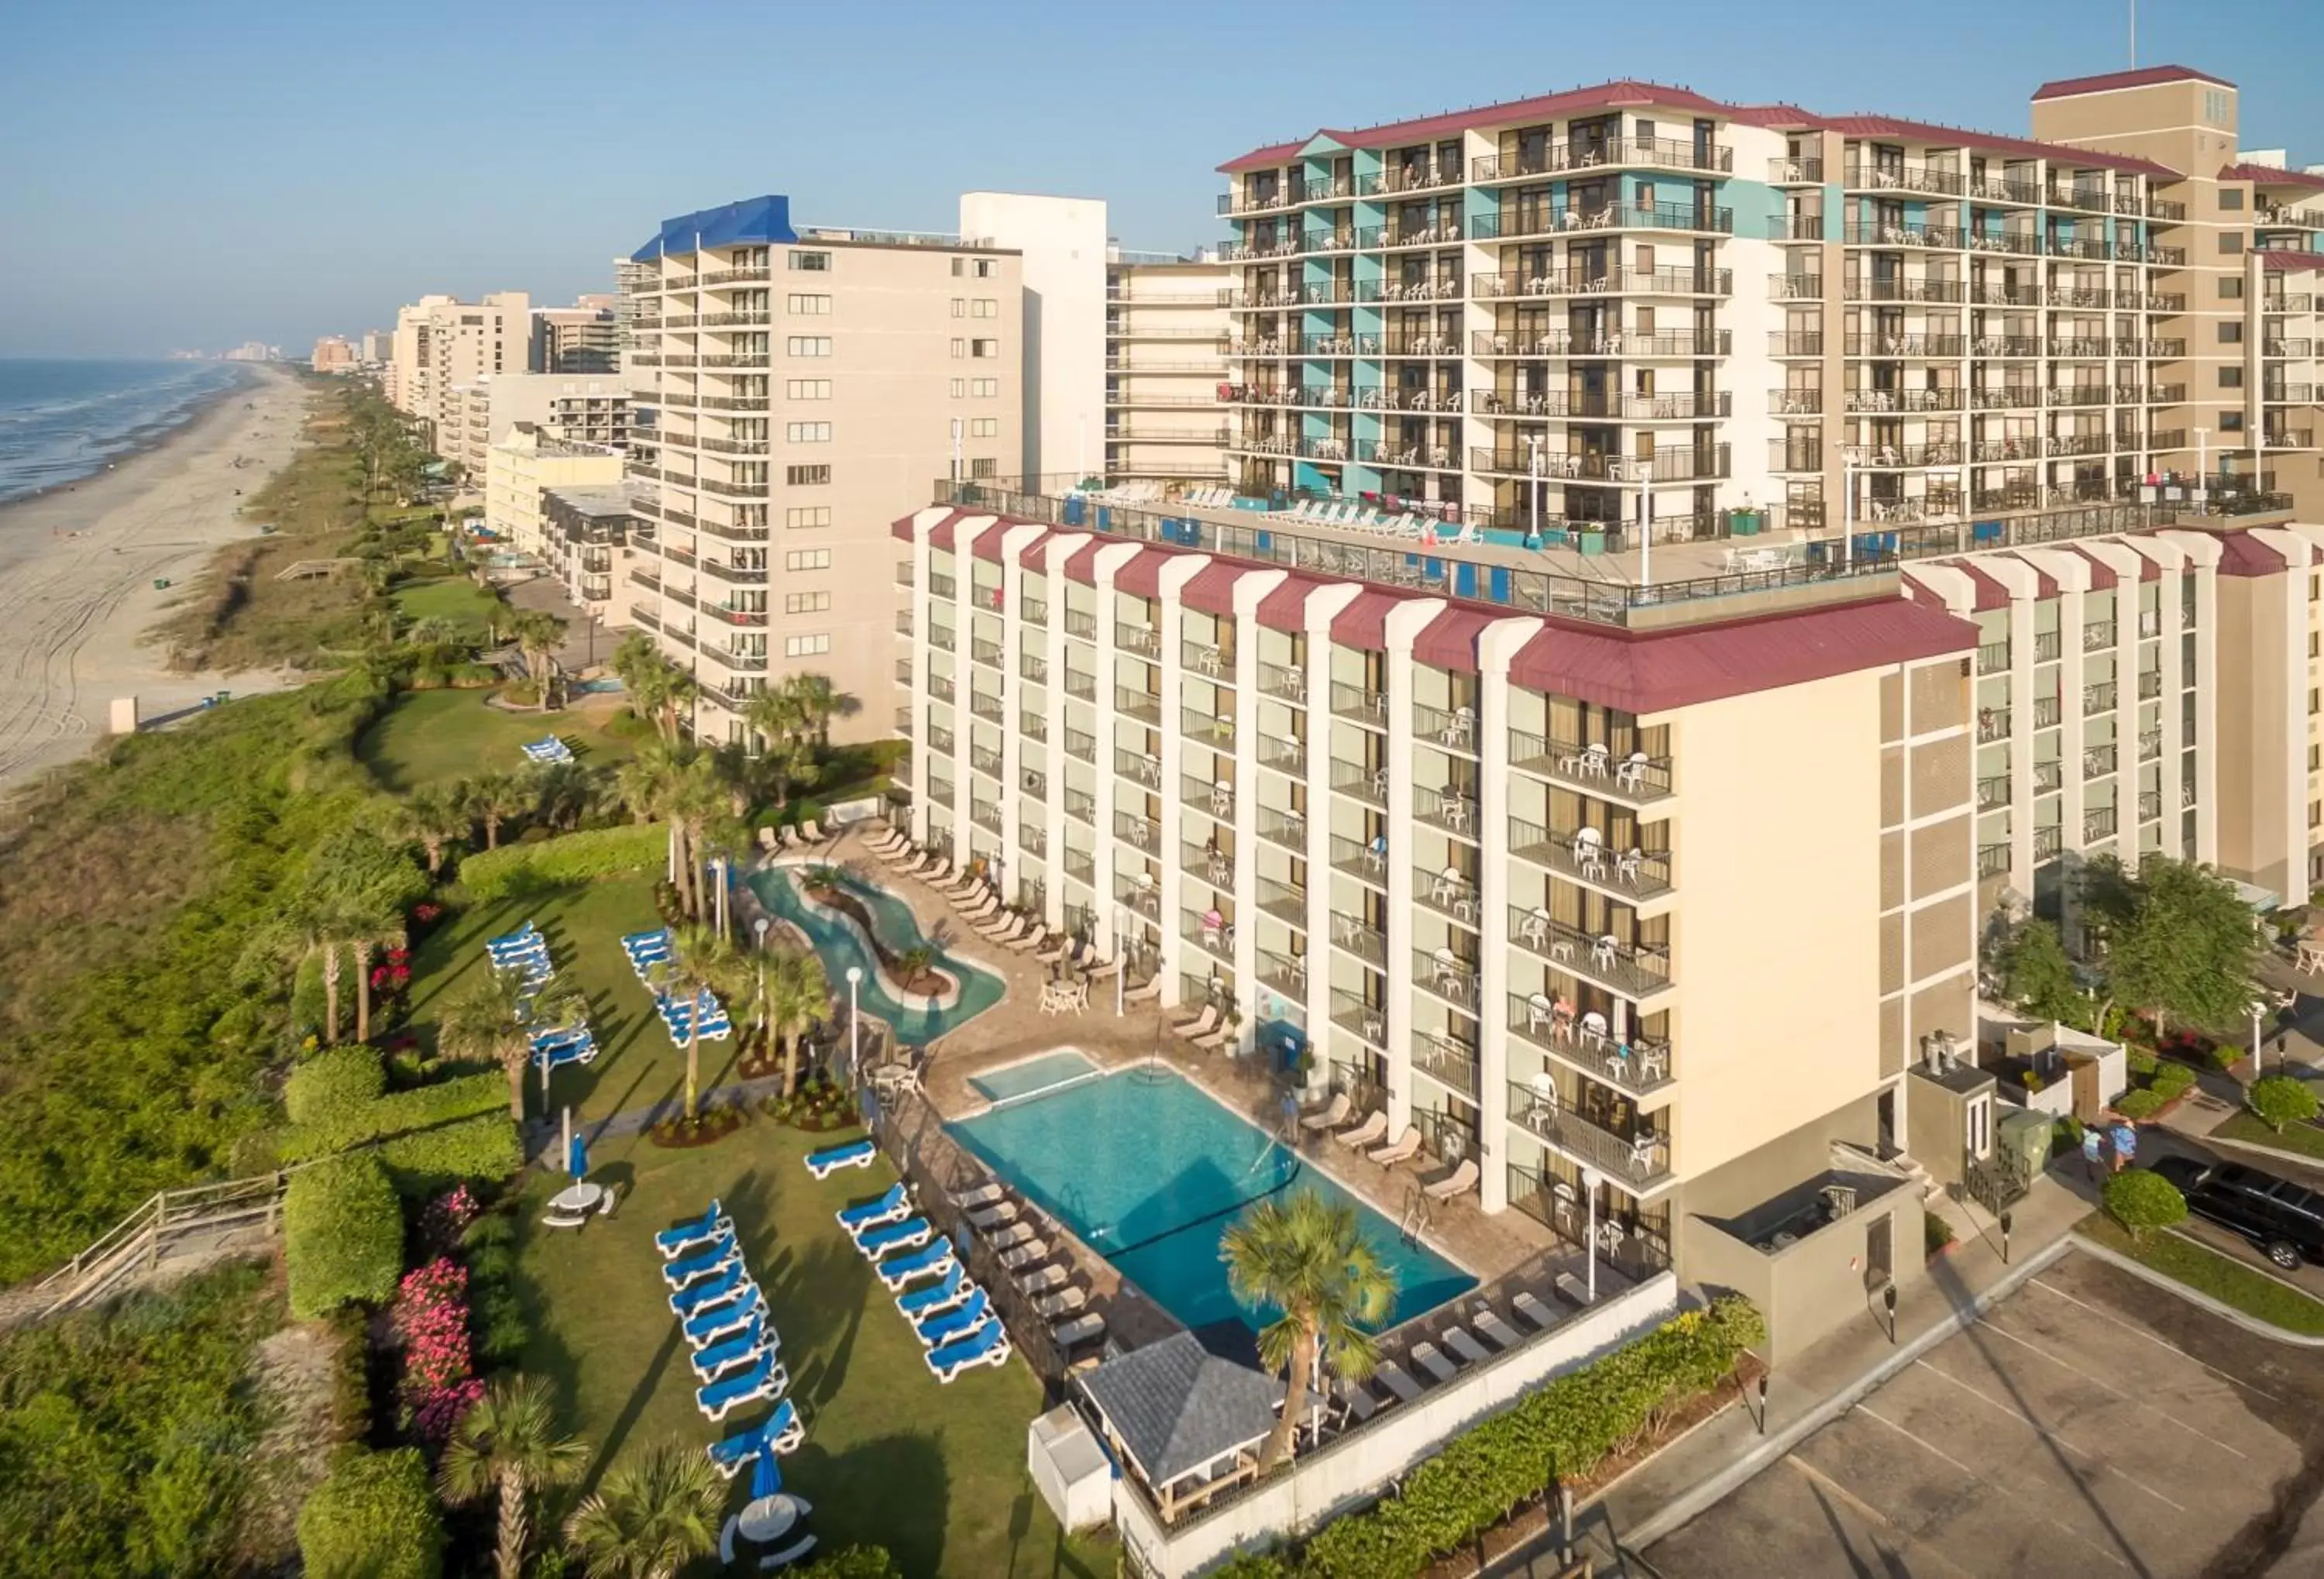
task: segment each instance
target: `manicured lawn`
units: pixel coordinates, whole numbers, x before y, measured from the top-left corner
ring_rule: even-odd
[[[2324,1336],[2324,1304],[2272,1276],[2180,1234],[2163,1231],[2150,1232],[2144,1242],[2136,1242],[2109,1216],[2098,1212],[2078,1225],[2080,1233],[2161,1273],[2264,1321],[2294,1333]]]
[[[2289,1124],[2280,1134],[2249,1111],[2234,1113],[2210,1133],[2217,1137],[2324,1159],[2324,1130],[2313,1124],[2297,1122]]]
[[[499,598],[462,576],[446,576],[411,581],[394,592],[392,597],[400,614],[407,621],[435,619],[447,621],[465,635],[482,642],[495,621],[504,628],[511,612]]]
[[[526,764],[521,744],[554,733],[564,738],[580,762],[596,767],[615,763],[632,753],[632,743],[591,724],[574,710],[511,712],[486,706],[484,690],[438,689],[405,692],[358,743],[358,755],[386,789],[401,793],[429,783],[443,783],[484,772],[514,771]]]
[[[814,1181],[800,1159],[834,1137],[803,1135],[762,1118],[717,1146],[663,1151],[638,1136],[605,1140],[591,1150],[592,1177],[623,1188],[616,1217],[570,1233],[539,1227],[541,1204],[565,1180],[539,1171],[529,1177],[519,1251],[535,1336],[521,1368],[553,1379],[568,1427],[594,1448],[586,1490],[613,1464],[672,1436],[696,1449],[766,1416],[767,1405],[744,1406],[714,1425],[697,1410],[687,1351],[669,1307],[650,1233],[723,1199],[781,1335],[780,1351],[807,1438],[780,1463],[785,1484],[814,1505],[809,1525],[824,1550],[860,1543],[885,1546],[909,1575],[1111,1574],[1114,1554],[1102,1544],[1065,1540],[1026,1475],[1026,1425],[1042,1409],[1041,1388],[1020,1362],[972,1371],[943,1386],[926,1370],[918,1339],[833,1218],[839,1206],[880,1193],[892,1179],[883,1163]],[[747,1473],[728,1490],[729,1512],[747,1499]]]
[[[632,971],[617,940],[623,935],[659,925],[651,897],[656,873],[602,880],[545,894],[473,907],[425,937],[415,955],[411,1019],[415,1027],[429,1037],[441,1009],[462,991],[470,974],[487,968],[484,939],[516,930],[529,919],[537,922],[550,943],[552,963],[559,976],[577,983],[587,994],[599,1055],[587,1065],[568,1064],[554,1071],[550,1080],[551,1111],[571,1103],[577,1116],[597,1117],[646,1106],[682,1094],[686,1057],[654,1011],[651,994]],[[739,1042],[733,1038],[700,1045],[699,1079],[705,1091],[732,1077]],[[537,1071],[528,1081],[528,1111],[542,1112]]]

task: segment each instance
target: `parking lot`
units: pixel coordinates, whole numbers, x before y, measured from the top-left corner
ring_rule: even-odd
[[[2324,1574],[2324,1515],[2308,1516],[2324,1482],[2324,1350],[2292,1348],[2260,1339],[2090,1257],[2071,1254],[1920,1359],[1725,1501],[1653,1547],[1637,1570],[1664,1579],[1733,1579],[1776,1574],[1793,1579],[1983,1579],[1990,1574],[2135,1575],[2142,1579],[2240,1579],[2240,1575]]]

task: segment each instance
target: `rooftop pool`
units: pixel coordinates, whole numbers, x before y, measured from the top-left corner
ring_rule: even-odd
[[[1245,1307],[1232,1296],[1219,1250],[1220,1235],[1248,1205],[1296,1187],[1356,1205],[1362,1233],[1393,1274],[1397,1292],[1383,1327],[1408,1320],[1470,1290],[1477,1280],[1431,1250],[1401,1240],[1395,1223],[1173,1070],[1140,1067],[1063,1085],[1045,1094],[1010,1101],[947,1126],[949,1132],[1003,1179],[1064,1223],[1216,1352],[1250,1352],[1258,1329],[1280,1313]]]
[[[935,965],[956,977],[961,988],[956,1002],[942,1009],[905,1008],[885,992],[872,960],[856,931],[803,902],[790,868],[771,866],[750,873],[744,882],[772,914],[795,926],[809,938],[835,990],[844,992],[847,968],[860,965],[864,973],[858,988],[862,1011],[887,1022],[900,1043],[920,1047],[954,1030],[998,1002],[1006,993],[1002,979],[962,959],[923,936],[910,906],[899,897],[844,872],[837,884],[859,901],[872,918],[881,942],[893,955],[924,945],[936,949]]]

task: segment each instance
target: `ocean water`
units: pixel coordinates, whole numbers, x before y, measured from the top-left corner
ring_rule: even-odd
[[[210,362],[62,361],[0,359],[0,503],[87,476],[186,420],[200,402],[243,381],[244,371],[236,365]]]

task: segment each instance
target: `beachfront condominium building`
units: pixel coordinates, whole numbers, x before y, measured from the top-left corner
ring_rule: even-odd
[[[635,345],[627,360],[639,420],[632,433],[631,474],[651,490],[639,498],[632,618],[700,680],[696,733],[718,742],[742,738],[740,707],[772,677],[820,672],[862,705],[835,726],[840,734],[884,734],[893,704],[894,551],[887,523],[925,498],[932,478],[1004,476],[1021,457],[1022,288],[1018,254],[959,237],[793,226],[787,199],[771,195],[669,219],[635,255],[628,298]]]
[[[575,605],[594,621],[615,629],[629,626],[629,603],[633,591],[626,576],[633,551],[629,537],[638,485],[626,479],[613,484],[555,485],[544,491],[541,503],[547,560]]]
[[[312,371],[320,374],[344,374],[355,371],[357,362],[356,348],[351,342],[341,337],[323,337],[316,341],[310,353],[309,362]]]
[[[1107,258],[1105,310],[1105,474],[1111,478],[1144,483],[1218,483],[1228,476],[1223,458],[1229,434],[1217,395],[1231,379],[1227,354],[1233,321],[1226,304],[1236,271],[1213,254],[1178,255],[1115,250]]]
[[[969,192],[959,199],[959,234],[1017,254],[1021,291],[1019,455],[1014,467],[1019,476],[1091,471],[1102,462],[1105,422],[1104,337],[1108,252],[1107,209],[1102,200],[998,192]]]
[[[895,524],[913,555],[899,642],[910,684],[894,726],[914,743],[899,799],[915,836],[981,866],[1008,899],[1157,975],[1163,1003],[1233,1011],[1239,1045],[1423,1132],[1443,1164],[1475,1163],[1482,1210],[1519,1209],[1631,1272],[1659,1267],[1755,1292],[1794,1342],[1835,1319],[1837,1283],[1779,1285],[1769,1258],[1834,1217],[1828,1191],[1880,1176],[1960,1184],[1996,1154],[1994,1077],[1948,1057],[1977,1035],[1977,951],[1997,919],[2035,909],[2074,925],[2067,871],[2098,854],[2172,855],[2298,874],[2310,858],[2305,768],[2322,528],[2292,525],[2282,495],[2032,507],[1953,528],[1896,529],[1892,541],[1664,545],[1652,579],[1635,549],[1430,539],[1412,517],[1368,528],[1305,509],[1128,508],[1103,499],[968,484]],[[1914,1272],[1920,1257],[1866,1220],[1837,1279]]]
[[[467,450],[466,420],[452,421],[455,392],[495,374],[525,371],[530,344],[530,300],[524,292],[500,292],[471,304],[447,295],[430,295],[399,309],[386,381],[386,397],[401,410],[427,425],[438,455],[457,460]]]
[[[620,332],[613,294],[581,296],[572,307],[534,309],[531,314],[528,367],[533,374],[612,374],[619,370]]]
[[[490,447],[520,424],[536,428],[548,437],[572,444],[621,448],[629,442],[631,399],[620,374],[587,375],[501,373],[447,391],[439,404],[436,429],[436,453],[466,467],[473,479],[482,481]]]
[[[530,422],[519,422],[503,430],[488,448],[484,480],[485,525],[513,549],[546,562],[551,559],[542,496],[549,488],[579,485],[615,486],[624,479],[624,455],[608,447],[570,443],[555,438]]]
[[[392,362],[394,333],[391,330],[367,330],[361,336],[361,361],[368,366],[384,369]]]

